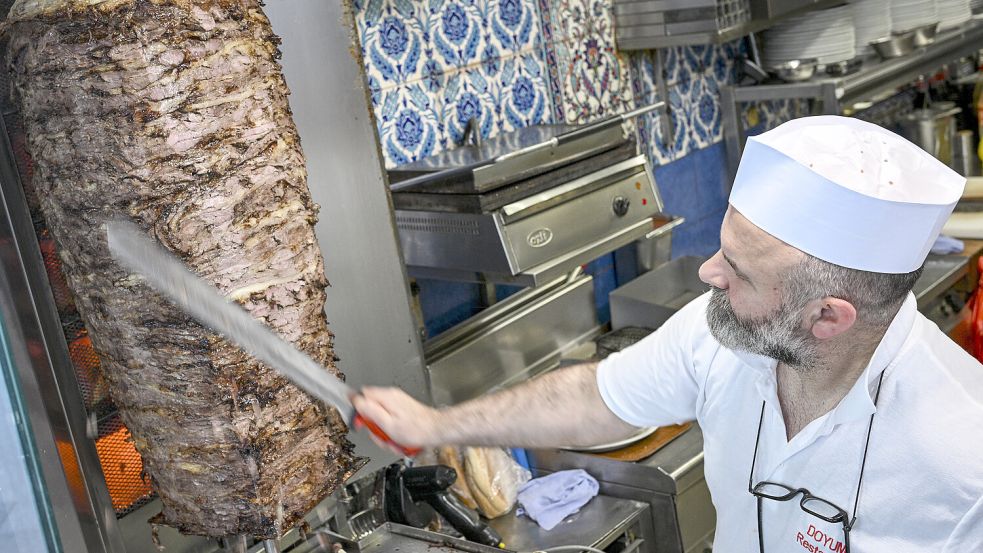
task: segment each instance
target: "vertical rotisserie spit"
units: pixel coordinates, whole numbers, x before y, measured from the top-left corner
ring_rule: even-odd
[[[338,416],[235,347],[194,322],[112,261],[106,247],[104,222],[122,213],[134,219],[202,276],[337,375],[323,307],[327,283],[313,228],[317,209],[307,189],[305,163],[287,101],[288,91],[278,64],[278,42],[258,0],[18,0],[2,30],[9,42],[8,67],[35,165],[34,183],[46,221],[56,238],[64,271],[109,381],[112,395],[144,461],[145,469],[164,505],[160,521],[188,533],[213,536],[244,535],[273,538],[291,527],[352,472],[355,462],[344,424]]]

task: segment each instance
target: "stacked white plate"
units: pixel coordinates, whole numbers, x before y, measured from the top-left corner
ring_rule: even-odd
[[[890,8],[891,0],[853,0],[851,4],[853,21],[855,26],[855,49],[857,55],[872,55],[876,53],[870,42],[891,36],[891,21]]]
[[[937,4],[938,14],[940,21],[939,29],[949,29],[957,27],[972,18],[972,10],[970,4],[970,0],[937,0]]]
[[[844,5],[788,19],[764,32],[764,46],[762,50],[762,62],[768,68],[793,60],[816,59],[820,65],[850,60],[856,57],[854,24],[850,5]]]
[[[920,27],[939,22],[936,4],[936,0],[892,0],[890,6],[892,21],[892,32],[901,33]]]

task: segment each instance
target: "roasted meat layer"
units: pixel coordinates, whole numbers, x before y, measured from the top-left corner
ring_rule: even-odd
[[[206,330],[112,261],[105,243],[105,220],[123,214],[131,217],[202,276],[337,375],[324,309],[326,281],[314,231],[317,209],[307,189],[304,157],[288,105],[288,91],[278,63],[278,41],[257,0],[20,0],[2,30],[9,40],[8,67],[35,166],[34,183],[46,221],[55,236],[66,276],[104,368],[115,400],[163,504],[162,521],[187,533],[214,536],[241,534],[269,538],[286,531],[351,473],[355,462],[342,418],[218,336]]]

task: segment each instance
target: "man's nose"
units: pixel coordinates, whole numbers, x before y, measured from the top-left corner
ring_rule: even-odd
[[[698,273],[701,280],[706,283],[718,289],[725,290],[728,288],[728,281],[726,275],[725,263],[723,259],[722,252],[718,250],[716,253],[701,266]]]

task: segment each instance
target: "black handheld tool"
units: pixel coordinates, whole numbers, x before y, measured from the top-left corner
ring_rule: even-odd
[[[444,465],[439,465],[405,468],[399,462],[387,467],[385,478],[385,506],[387,518],[391,521],[421,528],[426,527],[432,519],[435,510],[455,529],[470,541],[503,549],[504,544],[500,536],[491,528],[482,522],[478,514],[464,505],[448,490],[458,477],[454,469]]]
[[[478,514],[465,506],[448,490],[459,476],[453,468],[443,465],[407,468],[403,474],[404,485],[414,499],[428,504],[443,517],[468,540],[498,548],[504,548],[504,544],[500,536],[490,527],[482,522]]]

